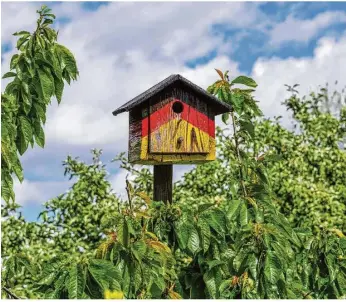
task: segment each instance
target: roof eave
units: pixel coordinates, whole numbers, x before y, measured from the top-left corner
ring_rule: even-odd
[[[159,93],[170,85],[177,81],[181,81],[181,82],[197,92],[203,95],[204,97],[209,99],[218,110],[214,113],[217,115],[228,112],[232,110],[232,106],[228,104],[221,101],[211,94],[197,85],[186,79],[178,74],[174,74],[157,84],[147,90],[112,112],[113,115],[115,116],[121,113],[129,111],[144,102],[151,97]],[[158,85],[157,89],[152,89]]]

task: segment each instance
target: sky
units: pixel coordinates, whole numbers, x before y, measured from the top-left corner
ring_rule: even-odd
[[[35,220],[42,208],[42,203],[68,190],[72,183],[65,178],[62,163],[69,154],[91,163],[91,148],[103,149],[102,161],[107,164],[110,181],[115,192],[122,197],[124,193],[126,172],[119,169],[117,163],[109,163],[120,152],[127,152],[128,142],[128,112],[114,117],[112,111],[171,74],[178,73],[205,89],[218,78],[214,69],[229,70],[231,78],[241,74],[253,77],[258,84],[255,96],[266,117],[282,116],[288,121],[287,114],[281,103],[288,95],[285,84],[293,85],[299,83],[299,91],[303,96],[328,82],[333,84],[337,79],[340,85],[345,85],[346,63],[346,2],[126,2],[60,2],[45,2],[57,17],[54,27],[59,30],[58,42],[71,50],[76,58],[80,74],[78,80],[65,88],[62,103],[58,106],[54,100],[48,110],[45,128],[46,144],[44,149],[37,147],[29,148],[22,158],[25,179],[22,184],[15,180],[16,201],[21,205],[24,216],[29,220]],[[1,2],[1,75],[8,71],[11,57],[16,53],[14,32],[21,30],[33,31],[37,20],[36,11],[43,2]],[[191,166],[174,166],[174,180],[179,179]],[[8,81],[2,80],[2,92]],[[221,124],[219,116],[216,123]]]

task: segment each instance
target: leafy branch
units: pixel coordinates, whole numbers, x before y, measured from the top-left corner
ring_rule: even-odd
[[[57,43],[58,33],[50,27],[54,23],[55,16],[47,6],[43,5],[37,12],[39,16],[36,29],[34,33],[22,31],[13,34],[19,37],[16,45],[19,52],[12,56],[10,63],[10,71],[4,74],[2,78],[14,78],[7,85],[1,96],[1,126],[2,130],[1,141],[1,190],[2,198],[7,202],[15,202],[15,196],[13,190],[13,179],[11,175],[15,174],[19,181],[23,181],[23,170],[19,157],[25,153],[29,145],[33,147],[35,143],[43,148],[45,144],[45,137],[43,126],[46,121],[46,110],[51,101],[51,97],[56,97],[57,101],[61,103],[65,80],[69,85],[72,80],[77,80],[78,70],[74,56],[66,47]]]

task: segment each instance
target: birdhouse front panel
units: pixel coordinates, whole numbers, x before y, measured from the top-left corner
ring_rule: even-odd
[[[214,121],[209,119],[207,115],[207,106],[204,106],[203,112],[177,98],[170,98],[165,101],[160,103],[155,106],[151,106],[149,120],[149,132],[150,134],[149,153],[169,153],[174,154],[178,153],[199,154],[209,153],[210,149],[210,136],[214,137]]]
[[[208,108],[208,104],[192,93],[188,92],[180,87],[175,87],[151,99],[145,104],[130,112],[130,130],[129,153],[129,161],[133,163],[146,164],[185,164],[198,163],[210,161],[215,159],[215,120],[212,108]]]
[[[233,110],[230,105],[219,100],[209,93],[178,74],[168,77],[113,111],[113,115],[129,111],[129,162],[137,164],[148,164],[152,165],[204,163],[215,159],[215,116]]]

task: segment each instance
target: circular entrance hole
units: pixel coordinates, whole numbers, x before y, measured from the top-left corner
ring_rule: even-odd
[[[182,112],[184,107],[182,103],[178,101],[177,101],[173,103],[172,108],[173,112],[177,113],[178,114]]]

